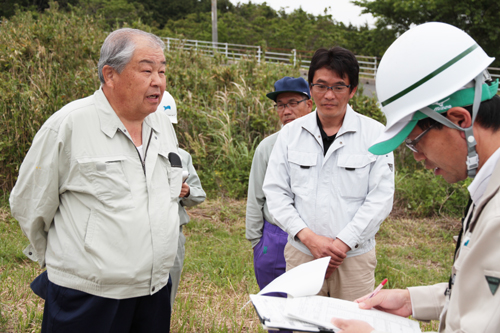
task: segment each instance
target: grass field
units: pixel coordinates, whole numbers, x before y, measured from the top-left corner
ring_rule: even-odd
[[[258,292],[253,270],[253,257],[250,244],[245,238],[245,202],[228,199],[219,199],[208,201],[188,211],[193,218],[184,230],[187,238],[186,247],[186,260],[172,318],[172,332],[264,332],[251,305],[242,308],[248,300],[248,294]],[[376,283],[388,277],[388,288],[396,288],[447,281],[451,267],[454,245],[452,237],[459,232],[459,220],[439,217],[432,219],[412,219],[395,212],[383,223],[377,238],[377,258]],[[0,209],[0,332],[40,332],[44,303],[30,291],[29,284],[41,271],[36,264],[25,258],[21,250],[28,244],[16,221],[10,215],[5,199]],[[437,329],[437,323],[421,324],[423,331]]]

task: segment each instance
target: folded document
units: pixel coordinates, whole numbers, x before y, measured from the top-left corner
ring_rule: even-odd
[[[325,257],[296,267],[276,279],[256,295],[249,296],[265,329],[284,329],[305,332],[335,332],[340,330],[331,323],[331,318],[354,319],[366,321],[377,330],[390,333],[421,333],[418,322],[405,318],[374,309],[368,310],[359,309],[358,304],[353,302],[327,297],[315,296],[321,289],[330,257]],[[289,299],[262,295],[270,292],[280,292],[289,294]]]

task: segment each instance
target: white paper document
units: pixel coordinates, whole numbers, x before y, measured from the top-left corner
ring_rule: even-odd
[[[263,295],[267,293],[276,292],[286,293],[294,297],[308,296],[317,294],[321,290],[328,265],[331,257],[324,257],[298,266],[288,271],[274,280],[258,293],[258,295]]]
[[[315,296],[321,289],[330,258],[326,257],[309,262],[296,267],[277,278],[256,295],[249,295],[262,323],[266,329],[286,329],[307,332],[334,332],[339,330],[331,322],[331,318],[353,319],[362,320],[368,323],[377,330],[390,333],[421,333],[419,322],[373,309],[369,310],[360,309],[357,303],[328,297]],[[263,295],[272,292],[288,293],[289,298],[283,298]]]
[[[390,333],[417,333],[421,332],[418,322],[402,317],[374,309],[368,310],[360,309],[357,303],[352,302],[339,299],[319,296],[307,296],[309,297],[288,298],[286,304],[285,315],[292,318],[306,321],[319,326],[335,330],[338,330],[331,322],[331,318],[353,319],[365,321],[377,330]]]
[[[318,332],[320,331],[316,325],[305,323],[295,319],[285,316],[285,310],[287,299],[278,297],[266,296],[250,295],[253,304],[256,309],[258,314],[262,313],[261,321],[266,329],[285,329],[312,332]]]

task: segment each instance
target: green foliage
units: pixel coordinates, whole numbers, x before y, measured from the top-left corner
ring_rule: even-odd
[[[177,101],[179,123],[176,128],[180,146],[190,152],[204,187],[210,197],[245,198],[247,190],[248,177],[254,152],[261,140],[279,129],[279,120],[273,109],[273,102],[264,95],[273,89],[274,82],[284,76],[300,76],[298,68],[281,64],[258,63],[255,59],[232,63],[219,54],[212,58],[196,51],[173,50],[165,53],[167,64],[167,89]],[[36,132],[49,116],[69,102],[92,94],[99,86],[96,69],[99,51],[106,34],[106,21],[101,18],[96,19],[78,12],[64,13],[52,8],[43,13],[22,12],[0,24],[0,115],[0,188],[8,191],[14,185],[20,165]],[[466,195],[464,188],[459,185],[451,186],[423,171],[423,167],[416,164],[407,149],[401,148],[396,151],[396,169],[398,173],[397,201],[407,212],[425,216],[435,213],[460,215]],[[385,123],[375,98],[364,96],[361,86],[350,103],[356,111]],[[136,21],[131,25],[148,31],[149,27]]]
[[[382,28],[370,30],[367,25],[359,27],[345,25],[334,20],[331,15],[312,15],[299,8],[288,14],[284,9],[276,11],[265,3],[261,4],[250,3],[233,5],[229,0],[218,0],[217,4],[218,10],[218,41],[236,44],[260,45],[264,48],[281,48],[302,50],[310,52],[322,47],[342,46],[360,55],[380,56],[395,38],[395,30]],[[101,15],[108,30],[126,25],[145,24],[155,33],[161,36],[177,37],[210,41],[212,37],[211,0],[170,0],[166,2],[160,2],[149,0],[59,0],[60,7],[64,10],[70,12],[78,9],[82,15]],[[0,16],[11,17],[18,10],[35,10],[40,13],[49,8],[49,0],[39,0],[34,3],[24,1],[6,0],[4,7],[0,3]]]
[[[392,0],[360,0],[352,2],[364,8],[362,13],[370,13],[378,19],[376,31],[389,27],[395,33],[400,34],[409,29],[412,24],[420,24],[433,21],[443,22],[451,24],[465,31],[491,56],[496,57],[496,61],[493,66],[500,67],[500,45],[499,41],[500,31],[500,22],[497,15],[500,11],[500,5],[497,1],[483,0],[412,0],[408,1]]]
[[[403,169],[396,172],[396,193],[395,197],[396,205],[407,212],[411,212],[413,216],[431,216],[437,214],[444,216],[452,216],[459,217],[464,215],[464,210],[467,204],[468,198],[467,186],[471,183],[470,179],[454,184],[449,184],[441,177],[435,177],[432,171],[418,169],[411,172],[408,170]]]
[[[177,20],[185,18],[188,15],[192,13],[202,13],[211,12],[211,0],[171,0],[162,2],[150,0],[144,0],[140,1],[128,1],[131,3],[144,5],[145,9],[150,13],[151,19],[145,22],[151,25],[163,28],[166,23],[171,20]],[[217,7],[218,13],[225,13],[233,9],[232,3],[228,0],[217,0]]]
[[[246,196],[249,174],[254,151],[260,141],[265,137],[279,129],[279,121],[272,107],[274,103],[264,95],[272,89],[275,81],[285,76],[299,76],[298,69],[289,66],[258,63],[255,59],[242,61],[234,64],[226,64],[224,58],[220,56],[214,58],[206,57],[197,52],[189,51],[166,52],[167,64],[167,89],[177,101],[179,123],[176,130],[180,145],[192,153],[193,161],[205,190],[212,196],[227,196],[233,198],[241,198]]]
[[[381,56],[388,46],[380,37],[384,34],[388,34],[386,29],[382,34],[377,31],[371,30],[366,26],[361,27],[347,26],[334,20],[331,15],[323,15],[315,16],[306,12],[299,8],[288,14],[284,10],[276,11],[266,4],[256,4],[252,3],[244,4],[239,3],[230,11],[218,14],[218,41],[237,44],[260,45],[265,48],[281,48],[313,51],[321,47],[341,46],[361,55]],[[211,16],[210,12],[189,14],[183,19],[169,21],[165,27],[167,31],[188,39],[211,40]],[[395,36],[390,36],[389,40],[391,43]]]
[[[272,101],[264,96],[271,90],[275,81],[286,75],[299,76],[298,69],[283,65],[260,64],[253,60],[243,61],[229,65],[222,56],[211,58],[197,52],[172,51],[166,52],[168,89],[177,100],[180,122],[177,128],[180,145],[193,153],[193,159],[205,187],[213,196],[222,195],[241,198],[246,195],[249,171],[254,150],[261,139],[277,130],[278,120],[272,109]],[[69,102],[92,94],[99,86],[96,68],[100,47],[106,35],[104,21],[83,15],[79,12],[65,14],[53,8],[42,14],[23,12],[1,23],[0,69],[0,80],[2,125],[0,132],[0,187],[9,190],[14,185],[18,170],[36,132],[49,116]]]
[[[71,101],[89,95],[99,87],[96,65],[100,48],[106,34],[101,25],[101,21],[92,17],[81,15],[77,12],[69,14],[58,13],[57,8],[51,8],[42,15],[26,12],[20,13],[9,20],[3,20],[0,26],[0,87],[1,97],[0,110],[2,126],[0,128],[0,188],[9,189],[13,186],[19,166],[25,155],[37,130],[52,113]]]
[[[138,1],[130,0],[58,0],[59,8],[69,12],[79,9],[81,13],[89,15],[100,15],[104,18],[109,29],[115,25],[122,26],[125,22],[131,23],[139,20],[151,26],[159,28],[163,28],[168,20],[177,20],[185,18],[189,13],[202,13],[211,11],[211,0],[171,0],[162,2],[147,0]],[[35,11],[40,13],[51,7],[51,0],[38,0],[34,1],[24,0],[4,0],[0,2],[0,17],[10,18],[18,11]],[[218,13],[224,13],[233,9],[232,3],[228,0],[217,0]]]
[[[374,97],[369,97],[363,94],[363,87],[359,86],[357,91],[353,98],[349,102],[353,110],[366,116],[374,119],[378,121],[383,124],[385,124],[386,120],[384,115],[381,111],[376,98]]]
[[[114,27],[121,27],[127,22],[132,24],[139,21],[140,22],[144,21],[148,22],[152,22],[152,13],[146,10],[143,3],[124,0],[73,0],[77,3],[73,6],[69,5],[68,8],[71,11],[78,11],[83,14],[88,15],[95,16],[99,15],[104,21],[106,28],[110,30]]]

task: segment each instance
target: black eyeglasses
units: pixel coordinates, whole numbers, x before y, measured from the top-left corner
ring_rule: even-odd
[[[347,89],[351,87],[351,85],[340,84],[340,85],[329,86],[322,84],[311,84],[311,87],[317,87],[314,89],[320,93],[325,93],[329,90],[332,90],[332,92],[337,93],[342,93],[346,91]]]
[[[296,101],[291,101],[285,104],[279,103],[281,104],[275,104],[275,109],[276,107],[277,111],[282,112],[287,106],[291,109],[293,109],[298,106],[298,104],[302,102],[307,100],[307,98],[302,99],[304,100]]]
[[[416,145],[423,137],[426,134],[434,127],[437,125],[437,122],[433,124],[421,133],[413,140],[411,140],[408,138],[405,139],[405,143],[407,147],[411,150],[416,153],[420,153],[419,152],[416,147]]]

